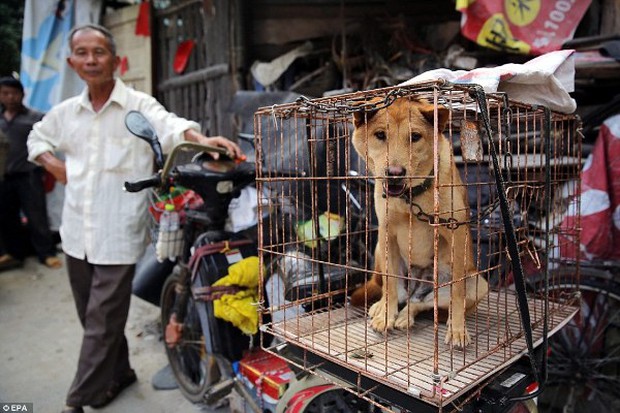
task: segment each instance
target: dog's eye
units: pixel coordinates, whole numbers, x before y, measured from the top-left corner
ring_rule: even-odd
[[[378,131],[374,134],[377,139],[383,141],[386,139],[386,135],[384,131]]]
[[[422,139],[422,134],[418,132],[413,132],[410,134],[410,138],[411,142],[416,142]]]

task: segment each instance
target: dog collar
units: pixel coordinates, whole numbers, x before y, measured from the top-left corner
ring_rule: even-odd
[[[403,195],[411,199],[416,197],[431,188],[434,180],[434,169],[431,170],[427,178],[421,184],[416,186],[412,188],[408,191],[405,191]]]

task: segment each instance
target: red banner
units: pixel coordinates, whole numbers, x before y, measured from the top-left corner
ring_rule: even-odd
[[[563,43],[572,38],[579,23],[590,5],[591,0],[506,0],[502,1],[494,0],[458,0],[455,7],[463,13],[461,24],[461,33],[467,38],[481,45],[492,49],[514,53],[537,55],[560,49]]]

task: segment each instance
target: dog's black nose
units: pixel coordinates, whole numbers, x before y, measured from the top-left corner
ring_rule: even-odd
[[[400,176],[404,176],[406,173],[406,169],[400,166],[390,166],[385,169],[385,175],[388,176],[394,176],[396,177]]]

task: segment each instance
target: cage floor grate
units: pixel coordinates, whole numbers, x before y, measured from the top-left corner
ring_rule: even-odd
[[[310,351],[357,373],[371,378],[391,387],[438,406],[444,406],[516,360],[527,351],[526,341],[523,335],[516,296],[513,292],[502,290],[502,292],[491,292],[466,319],[472,343],[463,350],[444,344],[446,329],[444,322],[440,322],[436,337],[432,317],[420,316],[408,331],[396,330],[386,334],[378,333],[371,329],[364,310],[346,305],[336,308],[319,310],[263,326],[268,331],[286,341]],[[568,322],[578,311],[576,306],[549,302],[549,335],[553,334]],[[533,339],[536,345],[542,343],[544,300],[529,298],[530,314],[533,325]],[[440,379],[439,385],[433,380],[435,363]],[[435,342],[439,347],[435,353]]]

